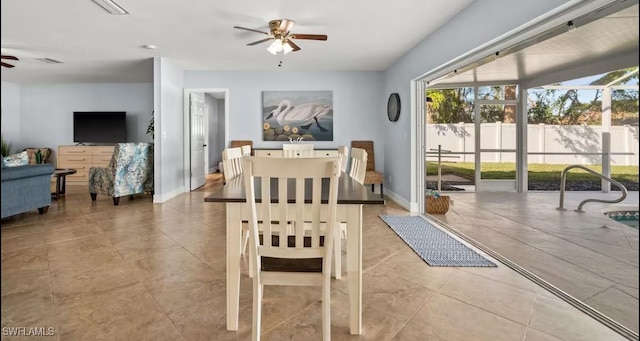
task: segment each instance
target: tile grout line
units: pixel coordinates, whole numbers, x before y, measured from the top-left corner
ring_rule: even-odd
[[[419,307],[402,325],[398,330],[397,332],[392,335],[391,340],[393,340],[404,328],[408,326],[408,324],[418,312],[422,310],[433,298],[437,292],[435,290],[434,294],[429,297],[424,304]]]
[[[536,304],[537,304],[538,294],[537,292],[536,295],[534,297],[533,305],[532,305],[528,321],[526,327],[523,339],[522,341],[526,341],[527,334],[530,328],[531,323]]]
[[[45,243],[44,247],[45,247],[47,258],[47,264],[48,270],[51,299],[51,303],[53,307],[53,311],[55,318],[56,321],[55,332],[56,337],[59,341],[60,329],[60,322],[58,317],[59,313],[55,303],[55,296],[53,290],[53,284],[51,268],[49,257],[49,249],[46,243]]]

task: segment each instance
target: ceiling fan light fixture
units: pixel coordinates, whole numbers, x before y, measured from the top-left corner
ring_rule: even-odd
[[[279,52],[283,51],[283,45],[281,39],[277,38],[270,44],[270,45],[267,49],[267,51],[274,55],[278,53]]]
[[[287,42],[285,42],[282,46],[283,53],[286,55],[292,51],[293,51],[293,47]]]
[[[115,15],[122,15],[129,14],[129,12],[127,11],[115,2],[112,0],[92,0],[93,2],[102,8],[109,13]]]
[[[272,43],[267,49],[268,52],[274,55],[278,54],[277,53],[277,51],[273,45]]]

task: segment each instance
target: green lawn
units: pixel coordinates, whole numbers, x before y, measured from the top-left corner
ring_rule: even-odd
[[[559,164],[528,164],[528,177],[530,182],[542,182],[559,181],[562,170],[568,166]],[[482,165],[482,179],[515,179],[515,163],[494,163],[484,162]],[[474,179],[475,164],[471,162],[442,162],[442,174],[454,174],[472,180]],[[613,165],[611,171],[613,180],[625,182],[633,182],[638,183],[639,178],[638,173],[639,169],[638,166],[617,166]],[[567,176],[567,180],[591,180],[598,181],[597,177],[586,172],[580,169],[571,169]],[[428,161],[426,164],[428,175],[437,175],[437,162]],[[601,165],[585,165],[589,168],[599,173],[603,172]]]

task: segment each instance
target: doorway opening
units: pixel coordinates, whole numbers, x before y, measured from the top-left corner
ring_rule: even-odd
[[[184,90],[184,164],[185,174],[184,179],[185,191],[192,191],[205,186],[206,182],[217,177],[208,175],[221,172],[220,166],[222,151],[228,143],[228,99],[229,93],[228,89],[201,89],[193,88]]]

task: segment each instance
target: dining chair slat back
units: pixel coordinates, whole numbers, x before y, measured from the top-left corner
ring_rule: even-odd
[[[242,156],[251,156],[252,150],[252,146],[250,145],[244,145],[239,148],[241,148],[241,152]]]
[[[338,154],[340,155],[342,164],[341,165],[341,169],[343,173],[347,173],[347,168],[349,161],[349,150],[347,146],[342,145],[338,147]]]
[[[261,327],[261,309],[264,285],[298,285],[322,287],[322,326],[323,340],[330,340],[330,301],[331,253],[334,246],[333,237],[336,217],[338,182],[340,171],[340,158],[276,158],[244,157],[243,161],[245,193],[249,214],[250,245],[252,249],[250,262],[253,272],[253,340],[259,340]],[[321,268],[314,271],[289,269],[285,271],[280,269],[272,271],[265,268],[265,262],[274,259],[284,260],[289,264],[297,264],[310,260],[321,260]],[[271,205],[261,205],[263,213],[259,216],[255,193],[260,193],[261,202]],[[288,220],[294,221],[293,235],[286,233]],[[321,202],[323,185],[329,194],[326,204]],[[271,190],[271,181],[277,181],[277,190]],[[307,225],[311,225],[311,231],[307,230]],[[328,215],[321,216],[322,211]]]
[[[304,144],[283,144],[283,158],[290,158],[301,157],[305,158],[314,157],[315,155],[314,149],[314,145],[306,143]]]
[[[367,152],[363,149],[359,148],[351,148],[351,167],[349,173],[351,177],[361,184],[364,184],[365,175],[366,175],[367,160],[368,156]]]
[[[228,148],[224,149],[222,154],[223,164],[223,170],[224,176],[226,181],[230,180],[243,173],[242,158],[243,156],[241,147],[235,147],[233,148]]]

